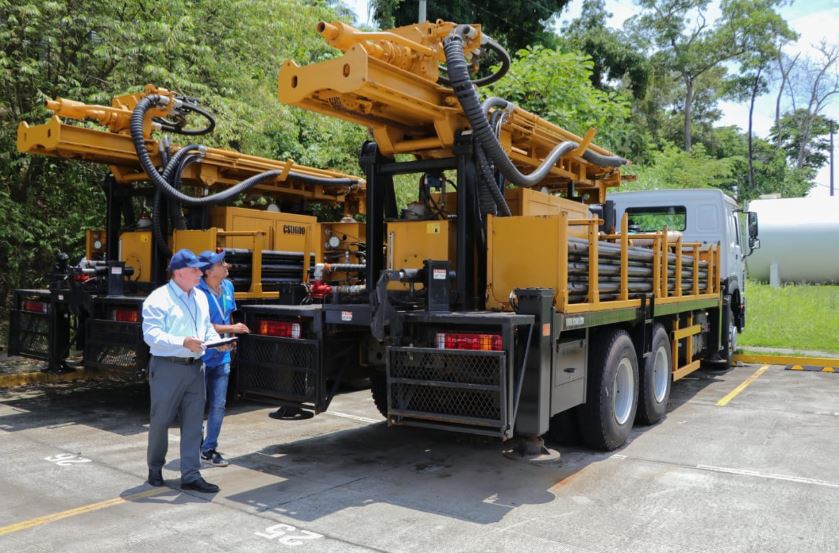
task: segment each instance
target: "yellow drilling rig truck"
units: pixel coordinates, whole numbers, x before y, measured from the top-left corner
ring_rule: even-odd
[[[526,452],[539,453],[544,433],[578,429],[589,446],[610,451],[624,443],[634,423],[652,424],[664,417],[672,383],[697,369],[702,361],[718,360],[721,350],[720,244],[689,242],[673,231],[630,233],[627,216],[617,221],[606,192],[620,185],[626,160],[594,144],[594,129],[579,137],[499,97],[480,99],[479,88],[501,78],[510,64],[509,55],[478,26],[436,21],[368,34],[339,22],[317,24],[317,32],[344,55],[302,67],[290,60],[281,67],[278,78],[280,102],[369,127],[372,137],[361,149],[360,162],[366,181],[366,260],[358,275],[364,290],[333,290],[323,281],[330,267],[317,267],[306,306],[255,306],[244,309],[247,324],[271,330],[243,337],[238,369],[240,393],[319,410],[327,408],[327,383],[340,376],[324,371],[324,354],[352,342],[358,366],[370,377],[374,402],[388,423],[520,439]],[[417,175],[418,199],[399,212],[395,201],[394,176]],[[473,72],[493,52],[495,72],[481,77]]]
[[[90,105],[64,98],[45,102],[55,116],[41,125],[19,124],[17,145],[20,152],[108,165],[109,171],[103,184],[107,205],[103,228],[87,230],[84,259],[71,265],[66,255],[59,257],[48,289],[15,290],[9,337],[9,353],[46,360],[50,370],[67,370],[66,358],[73,344],[83,352],[83,368],[143,374],[150,355],[141,335],[141,305],[148,292],[165,282],[170,253],[184,247],[197,251],[225,249],[239,303],[300,303],[306,297],[310,268],[325,261],[356,266],[364,261],[364,226],[352,216],[364,213],[364,180],[356,177],[300,165],[290,160],[278,161],[195,144],[173,145],[170,135],[197,136],[213,131],[216,119],[195,100],[148,84],[142,92],[114,97],[110,106]],[[230,206],[231,201],[257,195],[268,202],[269,210]],[[338,220],[320,222],[310,211],[311,203],[328,207]],[[353,287],[352,276],[344,274],[335,285]]]
[[[540,453],[543,434],[578,431],[588,446],[609,450],[623,445],[634,423],[653,424],[664,416],[673,382],[725,354],[724,311],[730,315],[720,271],[720,243],[690,240],[663,227],[633,233],[627,208],[620,219],[606,192],[621,185],[626,160],[593,143],[595,129],[579,137],[499,97],[480,98],[479,89],[503,77],[510,65],[509,54],[478,26],[436,21],[366,34],[340,22],[317,24],[317,31],[344,55],[302,67],[290,60],[279,69],[279,101],[367,127],[373,139],[362,145],[359,160],[364,180],[275,161],[248,165],[250,172],[241,172],[237,155],[189,146],[178,149],[149,138],[153,129],[182,131],[185,113],[204,115],[195,103],[158,89],[114,100],[113,108],[51,104],[58,116],[98,120],[107,132],[66,125],[56,118],[41,127],[20,126],[20,151],[86,159],[112,165],[106,240],[111,244],[139,228],[120,214],[118,199],[125,186],[189,206],[189,216],[200,220],[182,230],[175,203],[171,245],[231,247],[224,233],[266,232],[251,220],[238,222],[206,211],[178,189],[183,181],[205,189],[219,183],[233,187],[207,198],[238,194],[245,185],[271,189],[279,195],[342,205],[346,215],[364,219],[364,223],[324,223],[298,232],[299,222],[276,223],[309,241],[281,247],[298,261],[278,298],[242,307],[244,322],[255,331],[240,340],[235,387],[240,396],[321,412],[328,408],[338,384],[351,376],[369,376],[376,406],[389,423],[519,439],[525,453]],[[107,278],[146,266],[117,248],[107,248]],[[393,177],[413,174],[417,187],[416,201],[398,209]],[[158,283],[163,267],[152,248],[145,257]],[[90,311],[116,329],[120,311]],[[250,271],[256,271],[259,246],[252,242]],[[265,292],[252,286],[261,280],[254,274],[249,281],[251,295]],[[77,135],[99,131],[96,139]]]

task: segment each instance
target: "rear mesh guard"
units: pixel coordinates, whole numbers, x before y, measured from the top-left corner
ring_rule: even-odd
[[[505,436],[508,432],[507,379],[506,353],[502,351],[482,351],[444,350],[429,348],[389,347],[387,360],[388,416],[390,424],[416,426],[457,426],[460,430],[474,433]]]
[[[142,338],[141,324],[137,323],[132,323],[98,319],[92,319],[87,322],[84,362],[86,368],[122,371],[137,373],[145,371],[149,360],[148,348]]]
[[[46,313],[34,313],[16,309],[11,315],[13,320],[11,326],[13,330],[10,335],[10,353],[21,355],[38,359],[49,360],[49,321],[50,315]]]
[[[239,350],[240,354],[237,370],[238,374],[237,381],[238,392],[244,396],[256,399],[268,399],[298,404],[318,405],[321,386],[319,382],[320,370],[320,358],[317,340],[248,335],[242,339],[246,341]]]

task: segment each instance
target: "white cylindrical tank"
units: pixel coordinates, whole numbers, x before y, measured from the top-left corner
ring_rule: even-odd
[[[799,198],[756,200],[750,202],[749,210],[758,214],[760,248],[747,258],[747,265],[750,277],[762,281],[770,281],[770,269],[775,263],[781,282],[809,282],[818,283],[839,282],[839,197]]]

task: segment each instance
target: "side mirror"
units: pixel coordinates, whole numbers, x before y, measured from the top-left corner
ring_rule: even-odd
[[[747,212],[748,240],[749,246],[752,251],[760,247],[760,242],[758,238],[758,221],[757,212]]]

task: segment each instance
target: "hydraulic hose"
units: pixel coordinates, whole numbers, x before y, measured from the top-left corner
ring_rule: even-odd
[[[499,212],[504,216],[510,216],[511,212],[501,189],[498,187],[494,172],[481,145],[476,145],[475,150],[481,177],[482,189],[490,194],[494,207],[497,206]],[[486,201],[479,193],[479,201],[481,205],[482,213],[487,213],[491,211],[486,208]]]
[[[472,81],[473,85],[479,87],[488,85],[498,81],[506,75],[511,65],[511,59],[509,53],[497,42],[488,35],[482,35],[482,46],[486,46],[490,49],[496,52],[501,59],[501,66],[499,70],[488,76]],[[444,86],[451,86],[451,75],[449,72],[449,78],[438,77],[438,82]]]
[[[260,183],[274,179],[282,174],[281,170],[271,170],[255,175],[244,180],[234,186],[219,193],[204,197],[198,198],[184,194],[171,185],[166,178],[157,171],[153,164],[146,148],[143,133],[143,122],[146,113],[151,107],[167,103],[169,99],[153,93],[141,99],[133,110],[130,121],[130,135],[142,168],[147,174],[152,183],[168,197],[187,205],[200,206],[221,203],[228,200]],[[352,179],[330,179],[290,173],[290,175],[312,184],[351,186],[358,183]],[[170,160],[167,169],[173,166],[175,160],[182,151],[178,151]]]
[[[489,158],[509,181],[519,186],[531,187],[542,181],[560,158],[577,148],[579,144],[571,141],[563,142],[554,147],[539,166],[529,174],[525,175],[518,170],[506,154],[489,125],[477,93],[469,77],[461,33],[468,32],[469,26],[459,26],[444,40],[444,50],[453,90],[472,128],[475,137]],[[624,159],[617,156],[603,156],[599,154],[587,157],[588,151],[583,157],[593,163],[605,166],[618,166],[627,163]]]

